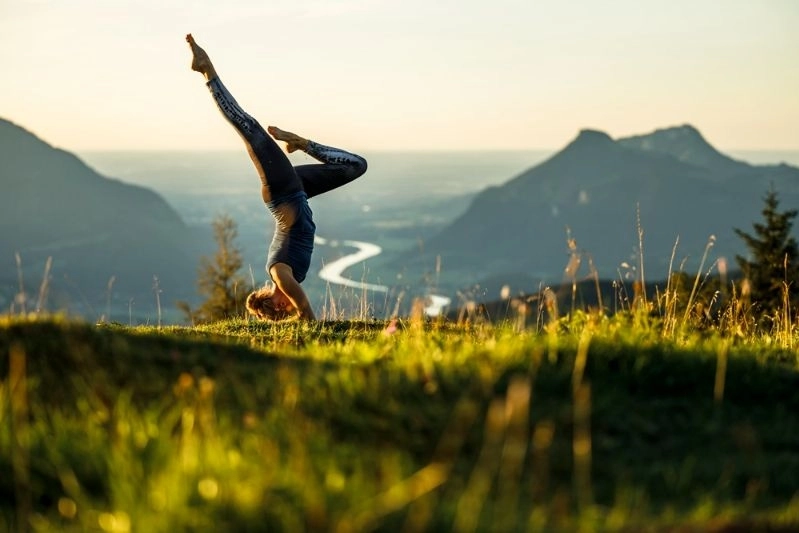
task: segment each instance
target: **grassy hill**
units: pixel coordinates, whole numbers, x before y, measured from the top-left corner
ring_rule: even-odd
[[[4,318],[0,324],[0,530],[125,531],[793,531],[799,528],[799,363],[796,340],[684,334],[665,337],[656,321],[622,313],[612,319],[578,313],[570,320],[550,324],[539,331],[475,324],[400,322],[336,322],[273,324],[233,321],[192,328],[97,326],[60,319]]]

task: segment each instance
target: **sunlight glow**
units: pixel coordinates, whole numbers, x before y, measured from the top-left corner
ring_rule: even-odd
[[[184,36],[189,31],[206,47],[230,89],[248,112],[262,120],[359,149],[520,149],[560,147],[584,127],[594,127],[616,137],[691,122],[724,149],[799,149],[796,125],[799,121],[799,74],[794,63],[799,44],[799,3],[784,0],[760,3],[730,0],[720,12],[715,3],[682,0],[654,5],[634,1],[547,3],[506,0],[495,2],[428,3],[421,0],[317,0],[296,5],[283,2],[246,0],[225,4],[203,0],[190,5],[174,0],[133,2],[5,0],[0,8],[0,68],[5,72],[0,114],[56,145],[71,150],[102,149],[235,149],[241,146],[218,116],[198,74],[191,72]]]

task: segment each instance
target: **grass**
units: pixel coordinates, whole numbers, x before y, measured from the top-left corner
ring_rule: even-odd
[[[726,337],[705,333],[664,340],[660,326],[624,312],[613,318],[579,313],[537,332],[505,326],[370,321],[270,324],[236,320],[191,328],[98,326],[61,319],[4,318],[0,323],[0,531],[672,531],[793,531],[799,526],[799,352],[762,339]]]

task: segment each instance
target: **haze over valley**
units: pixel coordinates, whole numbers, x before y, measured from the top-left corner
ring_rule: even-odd
[[[772,183],[785,206],[799,205],[799,169],[789,164],[751,164],[718,151],[692,126],[685,125],[615,140],[599,130],[582,130],[563,150],[447,153],[366,153],[371,165],[367,175],[346,187],[312,201],[320,239],[315,249],[313,272],[355,250],[343,241],[364,241],[380,247],[382,253],[344,271],[353,281],[388,287],[386,292],[334,286],[312,275],[305,284],[318,308],[337,300],[339,310],[368,304],[376,313],[386,313],[403,295],[439,293],[458,303],[464,293],[477,300],[496,299],[503,284],[517,292],[532,292],[561,282],[569,254],[566,237],[572,236],[584,258],[581,275],[587,274],[588,257],[603,279],[623,278],[621,264],[638,265],[638,215],[643,230],[645,267],[649,281],[666,277],[674,243],[680,237],[673,268],[695,269],[711,234],[716,238],[709,264],[724,256],[732,266],[734,254],[744,252],[732,228],[749,229],[758,218],[765,192]],[[19,272],[23,273],[30,306],[35,302],[48,256],[52,258],[48,307],[99,317],[110,314],[118,320],[155,321],[159,302],[171,320],[179,319],[173,307],[178,299],[196,304],[195,279],[200,255],[212,255],[211,222],[216,215],[227,212],[239,225],[238,245],[245,254],[246,276],[258,286],[265,281],[264,261],[273,225],[258,195],[255,175],[247,155],[229,152],[87,153],[79,157],[53,147],[5,120],[0,125],[4,165],[0,178],[16,192],[6,198],[1,244],[6,266],[2,275],[4,307],[11,306],[19,292]],[[15,253],[22,259],[21,270],[16,267]],[[157,277],[160,294],[153,287]]]

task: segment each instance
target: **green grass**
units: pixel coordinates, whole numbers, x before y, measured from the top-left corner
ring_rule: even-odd
[[[233,321],[192,328],[96,326],[59,319],[0,318],[0,530],[113,531],[622,531],[791,531],[799,525],[799,352],[764,339],[687,335],[665,341],[658,326],[623,314],[611,319],[581,314],[537,333],[499,326],[399,322],[396,332],[385,334],[386,323],[369,321],[273,324]]]

